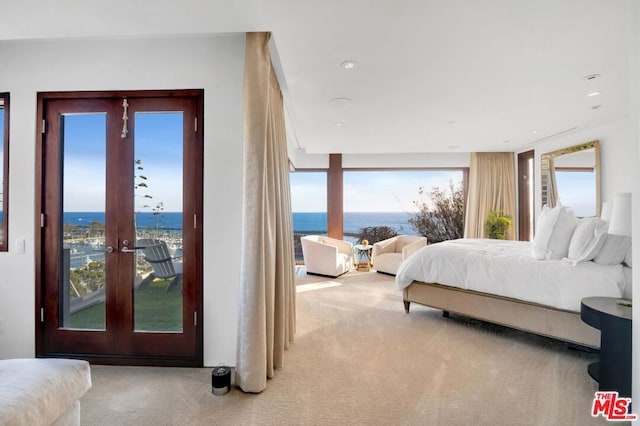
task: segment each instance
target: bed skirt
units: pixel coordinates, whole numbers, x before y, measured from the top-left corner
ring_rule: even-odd
[[[408,313],[410,304],[412,302],[473,318],[521,330],[591,348],[600,348],[600,331],[582,322],[579,313],[494,295],[451,287],[433,283],[427,283],[415,281],[403,290],[403,299],[406,313]]]

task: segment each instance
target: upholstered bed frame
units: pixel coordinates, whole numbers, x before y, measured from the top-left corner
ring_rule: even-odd
[[[582,346],[593,348],[599,348],[600,342],[600,332],[582,322],[579,313],[550,307],[509,298],[436,284],[415,281],[403,290],[403,296],[405,311],[409,312],[411,302],[444,310],[446,316],[449,312],[557,339]]]

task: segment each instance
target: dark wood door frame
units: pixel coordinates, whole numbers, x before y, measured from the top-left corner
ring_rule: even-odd
[[[532,214],[532,208],[531,201],[528,195],[530,186],[534,184],[535,171],[533,165],[529,162],[534,159],[534,150],[518,153],[518,239],[521,241],[528,241],[533,238],[531,228],[534,223],[534,218]]]
[[[204,91],[198,90],[87,92],[57,92],[37,93],[37,159],[36,179],[38,183],[36,191],[36,229],[40,230],[36,235],[36,302],[35,306],[36,334],[36,355],[50,357],[75,357],[98,363],[136,365],[203,366],[202,250],[203,174],[203,118]],[[108,107],[108,99],[123,97],[131,99],[143,98],[148,102],[160,106],[168,98],[190,99],[194,112],[193,125],[184,125],[184,143],[191,139],[193,146],[186,150],[183,160],[183,169],[194,171],[190,178],[186,177],[183,203],[185,216],[184,222],[191,224],[190,216],[193,211],[193,233],[185,232],[185,255],[197,259],[196,267],[184,269],[184,279],[196,284],[184,294],[185,300],[195,307],[195,315],[187,318],[195,324],[193,331],[195,339],[194,355],[187,357],[172,353],[171,347],[167,347],[164,356],[155,356],[144,353],[147,348],[153,345],[153,338],[149,339],[142,333],[128,344],[138,353],[112,354],[107,350],[102,353],[83,353],[83,348],[78,348],[72,353],[57,350],[54,340],[59,338],[51,327],[45,332],[45,317],[57,308],[57,298],[46,297],[44,275],[46,269],[53,270],[44,263],[57,261],[41,254],[48,249],[45,245],[49,239],[45,239],[45,232],[61,232],[46,227],[45,218],[53,224],[52,218],[44,217],[45,206],[52,201],[45,190],[45,182],[55,186],[57,179],[55,171],[45,168],[47,161],[60,161],[60,153],[47,151],[45,131],[59,131],[50,116],[45,122],[49,106],[61,101],[83,104],[84,108],[93,101],[102,110]],[[85,343],[97,347],[113,345],[114,333],[106,332],[92,337],[92,333],[80,332]],[[131,322],[130,318],[106,318],[116,325],[115,330],[128,327]],[[123,161],[131,160],[131,153],[122,150],[108,153]],[[117,123],[107,127],[108,137],[120,137]],[[109,297],[116,298],[111,302],[128,303],[117,300],[123,296],[114,291]],[[107,199],[118,195],[107,194]],[[112,220],[107,213],[106,221]],[[75,332],[65,330],[69,335]],[[53,336],[49,341],[46,336]]]

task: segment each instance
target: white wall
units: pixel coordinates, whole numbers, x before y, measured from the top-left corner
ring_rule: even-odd
[[[10,128],[10,243],[21,237],[27,241],[26,254],[17,254],[11,245],[9,253],[0,253],[0,358],[31,357],[35,355],[35,260],[34,245],[36,92],[41,91],[171,89],[203,88],[205,92],[204,251],[204,365],[235,364],[238,292],[240,264],[242,179],[242,80],[244,60],[244,34],[234,35],[168,38],[132,39],[0,42],[0,90],[11,93]]]

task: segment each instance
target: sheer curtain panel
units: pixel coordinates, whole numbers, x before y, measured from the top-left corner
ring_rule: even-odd
[[[295,293],[292,214],[291,209],[288,162],[282,94],[270,60],[269,45],[270,33],[247,33],[244,78],[244,167],[243,224],[239,318],[236,369],[236,383],[244,392],[262,392],[266,387],[268,378],[273,378],[275,369],[283,367],[284,352],[293,341],[295,330]]]
[[[502,210],[505,215],[509,215],[515,222],[515,172],[514,153],[510,152],[502,153],[472,153],[469,177],[469,190],[465,224],[465,238],[485,238],[485,223],[489,211]],[[509,229],[508,239],[515,239],[515,224]]]

